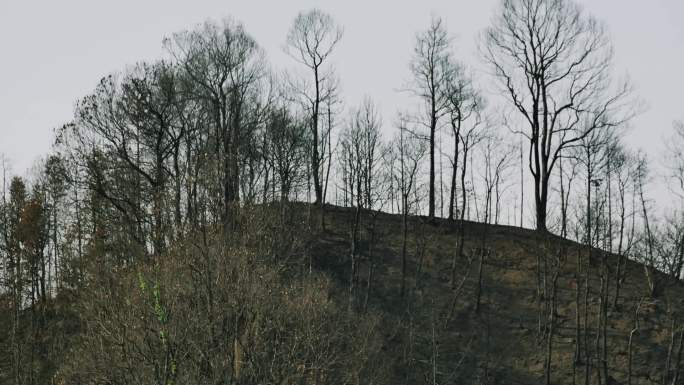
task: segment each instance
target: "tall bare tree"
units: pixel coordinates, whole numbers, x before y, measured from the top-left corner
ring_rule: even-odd
[[[451,58],[450,47],[451,42],[442,18],[433,17],[429,27],[417,34],[412,58],[410,64],[410,68],[413,78],[408,90],[419,98],[423,104],[419,123],[428,129],[429,153],[430,151],[429,170],[428,215],[431,219],[435,217],[435,167],[436,133],[440,120],[447,112],[447,92],[452,74],[457,68],[453,63]]]
[[[321,163],[321,156],[319,146],[320,134],[319,129],[321,121],[321,105],[331,96],[330,87],[326,93],[324,84],[330,84],[330,78],[334,76],[333,72],[324,66],[328,58],[343,36],[343,30],[331,16],[318,9],[313,9],[306,12],[300,12],[295,19],[287,35],[285,51],[294,59],[308,68],[313,76],[313,89],[303,91],[307,103],[307,111],[310,115],[310,121],[312,137],[311,150],[311,171],[313,179],[316,203],[320,204],[324,203]]]
[[[474,110],[472,121],[467,127],[460,127],[459,132],[460,152],[462,157],[460,177],[461,200],[457,249],[455,254],[452,259],[451,275],[450,282],[453,289],[455,286],[456,281],[457,261],[459,257],[462,261],[464,256],[465,234],[465,226],[466,212],[469,207],[467,182],[466,178],[469,170],[468,165],[469,159],[472,167],[472,156],[470,155],[474,147],[486,137],[487,124],[483,121],[480,108],[479,107]]]
[[[266,127],[267,149],[267,160],[273,169],[275,181],[279,184],[281,202],[288,202],[293,187],[301,180],[303,171],[302,164],[306,155],[307,136],[305,124],[295,116],[285,107],[276,107],[271,113]]]
[[[13,177],[9,185],[9,196],[6,196],[4,176],[3,178],[2,224],[3,246],[3,253],[5,257],[5,276],[6,288],[10,295],[10,302],[12,311],[10,340],[11,344],[11,354],[12,378],[16,384],[24,383],[24,369],[25,363],[22,362],[24,343],[21,338],[22,320],[21,316],[24,305],[26,279],[25,274],[25,266],[26,262],[23,257],[21,237],[21,226],[22,212],[27,199],[26,185],[21,177]]]
[[[639,243],[639,247],[645,276],[648,286],[648,296],[652,298],[658,294],[659,286],[658,287],[659,279],[657,270],[658,262],[656,254],[656,245],[655,230],[652,226],[651,219],[649,215],[650,211],[649,202],[644,191],[649,178],[649,172],[647,159],[644,154],[639,154],[636,162],[634,179],[635,187],[635,192],[638,196],[643,225],[643,234]]]
[[[394,156],[399,164],[393,177],[396,181],[397,188],[399,191],[401,203],[400,207],[402,220],[401,230],[402,236],[401,256],[402,264],[402,273],[400,293],[402,297],[406,294],[407,261],[408,223],[408,215],[417,204],[411,197],[417,187],[417,178],[421,161],[424,156],[427,149],[425,145],[425,141],[416,137],[408,127],[408,119],[404,116],[400,116],[398,123],[398,132],[395,137],[392,149]]]
[[[198,101],[211,122],[211,131],[208,136],[212,138],[212,159],[217,165],[215,178],[220,188],[221,216],[225,224],[230,220],[232,208],[239,201],[240,181],[240,157],[245,148],[244,138],[250,136],[245,132],[249,127],[247,123],[247,106],[264,74],[264,61],[263,54],[255,41],[245,30],[241,24],[227,19],[219,23],[208,22],[195,29],[174,34],[171,38],[165,39],[164,43],[168,51],[181,68],[190,85],[186,91],[194,100]]]
[[[611,153],[612,155],[610,159],[611,167],[615,176],[615,182],[617,189],[618,222],[617,227],[617,253],[618,257],[616,269],[615,284],[615,289],[613,303],[613,307],[617,308],[620,295],[621,284],[623,284],[626,259],[626,255],[630,252],[634,244],[634,239],[636,212],[636,191],[633,190],[631,196],[631,207],[628,206],[629,200],[630,188],[633,184],[635,160],[634,156],[622,147],[616,144],[616,148]]]
[[[682,146],[684,146],[684,122],[680,121],[676,121],[673,123],[674,135],[666,141],[666,165],[669,170],[668,178],[671,182],[671,188],[678,197],[684,201],[684,153],[682,150]]]
[[[452,173],[451,177],[448,213],[448,218],[452,220],[456,219],[458,210],[457,207],[458,174],[460,150],[461,132],[465,125],[473,120],[475,125],[480,122],[479,115],[483,107],[483,100],[473,85],[473,81],[465,72],[465,67],[459,63],[452,62],[452,68],[449,72],[449,77],[445,88],[446,108],[454,140],[452,157],[451,161],[452,167]],[[463,161],[465,165],[466,160],[464,157]]]
[[[350,299],[354,299],[354,292],[360,257],[360,250],[359,243],[361,216],[363,210],[372,210],[378,194],[377,188],[381,151],[381,140],[380,131],[382,123],[376,107],[371,99],[366,97],[360,106],[352,111],[348,125],[341,138],[342,164],[346,178],[345,188],[351,198],[351,205],[355,207],[354,215],[351,222],[350,237],[350,256],[351,264],[350,289]]]
[[[483,53],[514,109],[520,113],[523,128],[518,131],[529,143],[528,163],[533,178],[537,229],[546,231],[549,188],[552,172],[562,150],[575,144],[596,129],[621,123],[627,115],[619,113],[626,101],[630,88],[625,84],[614,87],[611,76],[613,57],[613,48],[604,25],[582,11],[578,4],[571,0],[502,0],[500,8],[492,26],[487,29],[484,35]]]

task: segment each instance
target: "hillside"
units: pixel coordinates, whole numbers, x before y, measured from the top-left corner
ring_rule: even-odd
[[[78,73],[58,70],[62,87],[48,87],[53,104],[8,89],[12,115],[0,132],[11,139],[7,157],[0,152],[0,385],[333,385],[684,384],[684,128],[670,97],[650,100],[659,106],[655,119],[645,119],[647,101],[628,76],[617,76],[624,66],[608,24],[579,0],[494,0],[488,17],[471,2],[453,5],[395,2],[390,21],[386,7],[366,6],[296,9],[282,1],[256,13],[217,2],[213,10],[189,5],[186,11],[164,3],[146,10],[178,28],[173,12],[197,23],[163,33],[156,55],[144,55],[116,69],[116,46],[108,44],[123,26],[145,25],[144,7],[115,6],[136,20],[84,26],[74,37],[105,33],[89,56],[107,53],[99,62],[81,60]],[[38,48],[39,38],[21,43],[21,37],[50,36],[19,33],[16,45],[51,55],[52,63],[83,49]],[[459,35],[475,37],[476,57],[461,49]],[[655,84],[653,76],[641,70],[661,98],[675,82]],[[139,32],[124,28],[137,42],[148,41],[157,28]],[[93,85],[75,99],[70,84]],[[13,135],[41,126],[47,131],[40,135]],[[499,225],[504,222],[532,226],[534,230]],[[6,71],[17,79],[35,77],[15,71]],[[400,4],[414,7],[395,18]],[[664,62],[666,55],[637,55]],[[255,34],[239,17],[254,21]]]
[[[430,340],[433,326],[432,315],[440,320],[435,327],[439,336],[437,345],[442,362],[438,371],[458,371],[447,383],[477,383],[528,384],[543,383],[544,359],[547,347],[538,334],[539,327],[537,285],[537,254],[540,249],[544,257],[551,259],[561,244],[564,252],[557,282],[557,303],[551,361],[552,383],[573,383],[573,358],[574,350],[577,283],[577,253],[586,258],[586,246],[552,236],[550,241],[542,238],[534,231],[507,226],[491,225],[486,228],[481,223],[465,222],[466,250],[476,254],[486,230],[486,248],[490,250],[482,266],[482,303],[479,313],[474,312],[479,269],[477,257],[471,262],[457,258],[458,278],[466,277],[462,290],[458,293],[453,316],[445,329],[442,321],[447,311],[454,303],[454,291],[450,288],[449,280],[452,258],[457,249],[458,224],[442,219],[431,225],[418,216],[410,218],[409,243],[409,266],[410,286],[415,288],[409,305],[402,304],[398,296],[400,269],[400,215],[379,214],[378,219],[378,260],[372,307],[388,318],[399,322],[411,317],[422,339]],[[588,316],[587,336],[580,337],[589,344],[590,357],[598,345],[596,330],[601,282],[601,258],[605,255],[608,270],[609,304],[607,308],[606,339],[609,383],[627,383],[627,352],[630,333],[635,326],[635,313],[638,307],[638,330],[633,336],[632,383],[661,383],[668,355],[668,349],[673,349],[672,360],[679,354],[680,328],[682,284],[657,273],[662,289],[660,295],[650,299],[644,265],[627,260],[617,307],[612,306],[615,291],[614,284],[617,256],[593,250],[589,273],[589,292],[580,280],[580,310],[582,328]],[[333,231],[326,233],[320,253],[323,260],[340,261],[349,248],[348,233],[342,224],[351,220],[350,209],[337,209],[331,217]],[[583,362],[577,364],[576,383],[584,383],[587,366]],[[596,361],[590,358],[592,383],[606,383],[604,379],[597,378]],[[326,271],[342,271],[344,265],[331,266],[323,264]],[[678,336],[672,342],[672,326]],[[425,351],[425,360],[429,361],[430,352]]]
[[[493,384],[543,384],[548,346],[548,313],[539,311],[555,298],[550,369],[553,384],[584,383],[587,374],[595,384],[628,383],[628,343],[632,334],[632,384],[660,384],[669,366],[668,383],[673,382],[681,351],[682,285],[658,274],[663,289],[650,299],[643,266],[628,260],[616,308],[613,304],[616,256],[594,250],[588,265],[589,291],[576,276],[578,255],[586,256],[586,247],[554,236],[541,236],[533,231],[511,227],[465,222],[465,258],[457,257],[455,289],[450,286],[451,265],[457,249],[459,223],[440,219],[430,224],[420,217],[408,217],[406,295],[401,297],[401,215],[363,212],[360,217],[357,269],[353,296],[350,302],[350,232],[354,209],[328,207],[324,232],[310,229],[306,217],[319,218],[315,208],[295,204],[287,214],[265,207],[246,210],[240,238],[206,243],[208,252],[199,255],[197,237],[152,260],[106,272],[97,261],[88,267],[90,279],[80,290],[66,290],[56,299],[23,312],[24,335],[38,347],[32,361],[40,374],[32,383],[134,383],[144,377],[156,383],[202,383],[201,377],[218,367],[225,368],[216,383],[249,383],[256,378],[280,378],[282,383]],[[539,301],[537,262],[546,260],[548,285],[551,289],[554,256],[561,256],[555,296]],[[0,384],[11,384],[9,328],[2,327],[0,337]],[[582,352],[573,373],[577,298],[580,304]],[[372,286],[366,302],[371,219],[375,218]],[[44,322],[42,333],[26,336],[30,322]],[[193,362],[194,352],[202,351],[204,345],[216,355]],[[601,297],[603,267],[607,268],[608,296]],[[481,301],[478,309],[477,296],[481,254]],[[2,311],[2,325],[9,325],[9,312]],[[609,298],[608,307],[600,307],[601,298]],[[606,334],[597,328],[604,318]],[[485,254],[480,252],[484,234]],[[605,318],[596,316],[605,308]],[[234,241],[240,246],[225,246]]]

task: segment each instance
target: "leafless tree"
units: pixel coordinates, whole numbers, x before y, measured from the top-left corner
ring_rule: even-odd
[[[366,308],[371,294],[375,264],[374,253],[377,235],[376,228],[377,218],[386,201],[386,191],[387,182],[390,176],[386,167],[388,148],[382,140],[381,132],[382,120],[377,107],[370,97],[366,97],[355,113],[355,125],[361,130],[361,149],[360,153],[362,162],[361,169],[361,176],[363,187],[363,206],[369,217],[366,224],[367,230],[367,248],[366,255],[368,270],[364,308]]]
[[[302,165],[307,153],[307,134],[305,123],[292,114],[286,107],[277,107],[270,114],[270,118],[266,126],[267,148],[268,154],[267,158],[270,163],[279,184],[281,202],[287,202],[290,198],[291,189],[301,181],[303,170]]]
[[[627,351],[628,357],[628,385],[632,385],[632,374],[633,352],[633,342],[634,336],[640,334],[641,330],[639,319],[642,306],[647,298],[641,297],[635,306],[634,315],[633,322],[634,320],[634,326],[631,330],[629,334]]]
[[[333,155],[335,152],[334,147],[337,147],[337,143],[333,147],[333,139],[334,129],[337,124],[336,119],[339,112],[338,110],[342,104],[341,100],[337,95],[334,82],[328,82],[326,85],[326,94],[329,96],[324,99],[325,103],[325,129],[322,133],[321,158],[321,170],[326,172],[323,176],[323,197],[327,199],[332,167],[334,159]],[[323,208],[320,213],[322,229],[325,230],[325,211]]]
[[[682,270],[684,266],[684,218],[682,212],[677,210],[669,214],[666,214],[658,230],[656,247],[664,272],[668,274],[675,280],[680,280],[682,276]]]
[[[393,177],[396,181],[400,195],[401,205],[402,227],[401,225],[402,243],[401,250],[402,272],[400,295],[404,297],[406,293],[407,259],[408,217],[415,203],[411,198],[418,182],[417,179],[421,161],[427,149],[424,141],[414,135],[408,126],[409,124],[407,117],[402,115],[397,123],[398,132],[394,138],[393,147],[394,154],[399,164]]]
[[[665,270],[676,279],[681,279],[682,270],[684,267],[684,229],[682,220],[684,215],[684,156],[681,149],[684,144],[684,123],[680,122],[673,123],[674,131],[674,135],[666,141],[666,159],[665,164],[669,171],[667,178],[672,192],[679,198],[678,207],[673,207],[671,213],[666,216],[661,233],[663,235],[658,237],[659,241],[659,254],[663,257],[665,265]]]
[[[460,178],[461,200],[459,227],[457,249],[455,254],[452,259],[451,277],[450,280],[452,288],[456,285],[457,257],[463,260],[464,255],[465,233],[465,225],[466,213],[468,206],[468,196],[467,183],[466,179],[468,171],[472,171],[472,167],[468,169],[468,162],[472,163],[472,157],[469,157],[473,149],[479,143],[486,137],[485,132],[488,127],[488,122],[484,121],[480,109],[475,109],[472,121],[467,127],[462,127],[459,131],[460,152],[462,157]]]
[[[140,64],[120,76],[113,75],[103,78],[92,94],[82,99],[77,106],[75,121],[60,130],[60,145],[70,145],[67,151],[74,163],[85,167],[93,176],[91,186],[129,222],[131,237],[145,249],[147,235],[146,227],[150,227],[150,237],[154,253],[163,252],[169,240],[180,233],[183,221],[181,211],[181,188],[184,172],[181,168],[181,148],[190,129],[185,124],[185,106],[180,95],[180,83],[177,68],[165,62],[151,64]],[[114,162],[99,162],[97,154],[106,154]],[[165,209],[167,200],[173,201],[173,214]]]
[[[227,19],[219,23],[208,22],[193,30],[177,33],[164,41],[165,48],[182,69],[190,85],[186,92],[194,99],[200,102],[211,122],[213,149],[213,157],[219,166],[215,173],[216,182],[222,187],[221,214],[224,223],[231,221],[231,212],[235,203],[239,201],[240,179],[240,153],[245,150],[243,140],[246,136],[247,124],[247,101],[264,75],[265,67],[263,53],[241,24]]]
[[[547,231],[547,208],[552,172],[563,148],[576,144],[595,129],[615,125],[626,119],[627,115],[618,113],[624,105],[630,89],[625,85],[613,88],[611,77],[613,50],[605,27],[593,18],[585,14],[573,0],[502,0],[500,10],[493,24],[484,34],[483,53],[515,110],[519,112],[525,128],[517,131],[529,141],[529,167],[535,183],[534,195],[536,212],[536,228],[543,231]]]
[[[643,267],[649,290],[648,296],[652,298],[656,296],[660,288],[657,269],[658,263],[656,252],[656,242],[655,233],[651,223],[649,202],[644,191],[649,178],[648,171],[648,164],[645,155],[638,155],[634,180],[636,193],[638,197],[643,225],[643,233],[640,238],[638,253],[643,263]]]
[[[410,64],[410,69],[413,77],[408,90],[423,102],[419,118],[420,124],[428,130],[429,153],[430,151],[429,170],[428,215],[431,219],[435,217],[435,171],[436,133],[439,126],[439,121],[447,112],[447,94],[452,74],[457,69],[451,59],[450,46],[451,42],[442,18],[433,17],[429,27],[416,35],[416,41],[412,58]],[[452,96],[459,97],[455,94],[457,85],[454,84]]]
[[[563,150],[559,155],[559,187],[561,220],[561,229],[560,233],[561,237],[568,237],[568,231],[569,219],[568,212],[570,204],[570,198],[572,191],[572,183],[577,175],[577,162],[566,154]],[[570,166],[566,166],[569,162]]]
[[[486,135],[481,149],[484,168],[481,172],[484,190],[484,199],[483,216],[481,219],[483,226],[480,243],[479,254],[479,261],[477,282],[475,311],[479,312],[481,303],[481,299],[484,288],[483,279],[485,259],[491,254],[492,250],[487,246],[489,226],[498,214],[494,195],[500,183],[502,175],[508,165],[513,153],[510,148],[506,148],[501,138],[495,135]]]
[[[670,187],[673,191],[680,199],[684,199],[684,153],[681,149],[684,144],[684,122],[676,121],[673,124],[674,134],[665,142],[666,150],[666,157],[665,164],[669,171],[668,179],[672,182]]]
[[[350,304],[353,299],[360,257],[359,236],[362,210],[372,210],[372,206],[375,201],[376,188],[378,169],[380,165],[378,161],[381,149],[380,136],[381,121],[377,109],[371,99],[367,97],[359,107],[351,112],[351,117],[345,130],[342,134],[341,143],[343,173],[346,177],[345,187],[351,199],[351,205],[355,207],[354,216],[351,222],[350,237],[350,259],[351,263],[350,284]]]
[[[313,9],[306,12],[300,12],[295,19],[287,35],[285,51],[294,59],[308,68],[313,76],[313,86],[311,90],[300,90],[304,95],[307,101],[307,111],[310,115],[310,121],[312,137],[311,150],[311,167],[317,204],[324,204],[323,187],[321,179],[321,158],[319,146],[320,134],[319,129],[321,121],[321,105],[331,96],[331,92],[324,92],[324,83],[331,82],[329,78],[334,76],[331,70],[325,68],[324,64],[343,36],[343,30],[331,16],[318,9]]]
[[[458,173],[460,152],[459,147],[461,140],[461,130],[465,124],[472,123],[470,120],[474,120],[477,125],[478,115],[483,107],[483,100],[474,87],[473,80],[466,74],[464,66],[456,62],[449,64],[454,67],[449,71],[445,93],[446,103],[445,107],[447,111],[452,133],[454,139],[452,159],[450,159],[452,166],[452,173],[450,187],[448,218],[452,220],[456,218],[459,210],[456,209],[457,205]],[[464,157],[463,162],[467,161]]]
[[[635,160],[634,156],[621,147],[616,147],[614,150],[610,159],[611,167],[615,176],[617,190],[618,208],[618,238],[617,253],[618,257],[617,261],[615,283],[615,290],[613,302],[613,307],[617,309],[621,286],[625,278],[624,273],[626,260],[626,256],[631,252],[634,242],[636,211],[636,191],[629,188],[633,186]],[[631,191],[631,208],[629,205],[629,199],[630,189]]]

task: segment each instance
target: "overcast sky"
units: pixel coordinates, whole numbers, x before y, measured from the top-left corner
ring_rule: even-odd
[[[475,39],[489,23],[500,0],[390,1],[219,0],[108,0],[0,0],[0,153],[11,159],[15,173],[24,174],[34,161],[48,152],[53,140],[53,130],[71,118],[75,101],[92,90],[102,76],[140,61],[158,59],[162,54],[161,42],[163,37],[198,24],[209,18],[218,19],[229,16],[241,21],[264,49],[275,68],[290,68],[296,64],[282,52],[286,33],[297,12],[316,6],[332,14],[345,29],[345,35],[333,58],[342,82],[342,91],[347,107],[354,104],[367,94],[380,104],[386,129],[390,129],[395,112],[407,105],[407,96],[397,91],[408,80],[408,64],[416,31],[426,27],[432,14],[443,17],[454,39],[457,55],[476,70],[479,83],[487,90],[491,90],[477,54]],[[618,75],[628,74],[649,109],[633,122],[628,141],[635,147],[641,147],[658,162],[663,138],[670,132],[673,119],[684,119],[684,0],[582,0],[585,9],[608,25],[615,44]]]

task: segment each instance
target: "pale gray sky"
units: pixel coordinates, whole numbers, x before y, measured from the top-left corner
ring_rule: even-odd
[[[229,16],[241,21],[264,49],[275,67],[288,68],[296,65],[282,51],[286,33],[297,12],[316,6],[332,14],[345,29],[345,35],[333,58],[342,82],[342,92],[347,106],[356,104],[365,93],[381,104],[385,125],[390,127],[396,110],[407,106],[407,96],[396,91],[408,80],[408,63],[416,31],[427,27],[431,14],[442,15],[455,39],[456,52],[462,60],[473,66],[481,83],[487,88],[488,77],[481,71],[474,38],[489,24],[498,0],[399,1],[223,0],[108,0],[0,0],[0,152],[12,160],[14,171],[21,174],[38,158],[48,152],[53,139],[53,129],[69,120],[76,100],[91,91],[102,76],[142,60],[152,60],[162,55],[161,41],[164,36],[193,26],[209,18],[218,19]],[[629,142],[658,159],[663,137],[670,133],[672,120],[684,118],[683,88],[684,84],[684,0],[580,0],[586,10],[607,23],[615,42],[618,70],[616,75],[629,74],[649,110],[634,120]]]

